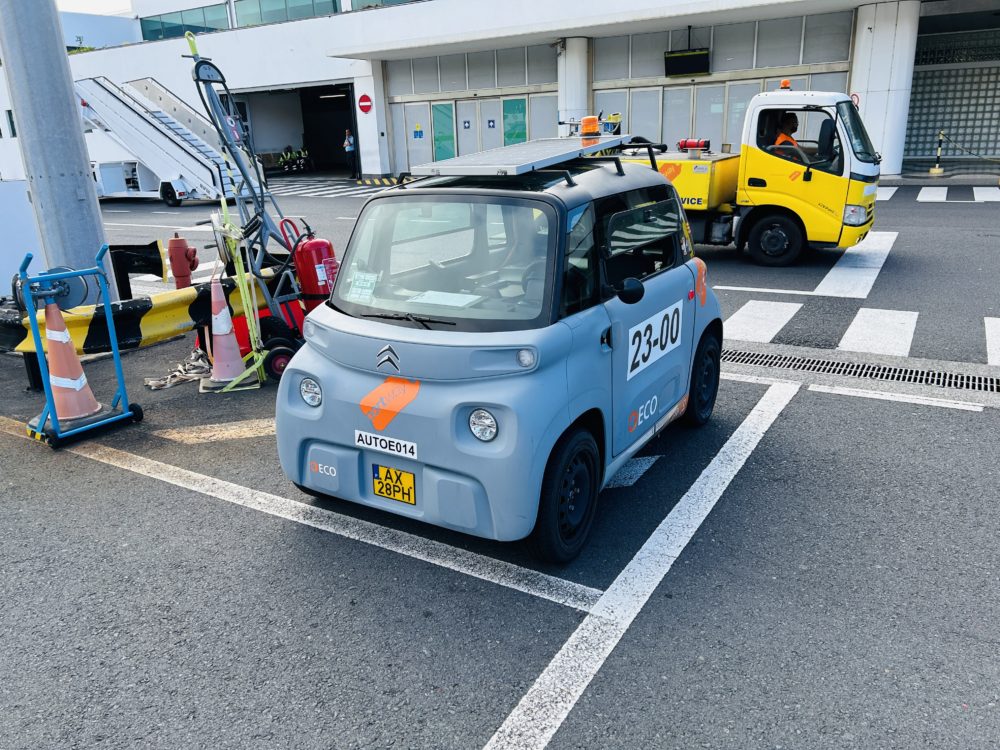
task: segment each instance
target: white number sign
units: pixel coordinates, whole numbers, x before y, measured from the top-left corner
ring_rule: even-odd
[[[678,346],[681,341],[683,301],[678,302],[650,317],[636,326],[629,329],[629,351],[627,381]]]

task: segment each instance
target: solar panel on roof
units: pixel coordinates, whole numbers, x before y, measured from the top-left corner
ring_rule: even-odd
[[[632,136],[626,135],[581,138],[577,137],[541,139],[415,166],[411,170],[412,175],[470,176],[509,176],[518,175],[551,166],[622,144]]]

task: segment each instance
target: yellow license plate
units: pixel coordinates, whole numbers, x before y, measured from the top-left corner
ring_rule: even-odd
[[[416,505],[415,484],[415,477],[413,473],[376,464],[372,464],[373,491],[378,496],[412,505]]]

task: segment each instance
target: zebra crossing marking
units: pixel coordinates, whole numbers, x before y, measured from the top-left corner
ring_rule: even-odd
[[[974,198],[976,202],[1000,202],[1000,187],[973,187]]]
[[[358,185],[356,181],[350,180],[323,178],[272,178],[268,183],[268,190],[275,196],[320,197],[357,197],[370,195],[386,189],[384,185]]]
[[[985,317],[984,321],[987,346],[987,364],[1000,366],[1000,318]]]
[[[744,341],[763,343],[770,343],[780,331],[802,307],[802,303],[792,303],[750,300],[725,321],[723,328],[725,338]]]
[[[890,200],[897,190],[897,187],[880,187],[877,188],[876,201],[886,201]]]
[[[919,192],[916,199],[919,202],[946,202],[948,187],[922,187]]]
[[[861,242],[846,250],[813,292],[818,296],[824,296],[859,299],[866,299],[872,288],[898,236],[898,232],[872,232]]]
[[[909,355],[919,313],[917,312],[861,308],[837,345],[839,350],[905,357]]]

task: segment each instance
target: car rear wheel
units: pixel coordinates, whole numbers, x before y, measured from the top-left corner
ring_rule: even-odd
[[[529,539],[529,544],[536,556],[548,562],[567,563],[580,553],[588,537],[595,515],[601,475],[600,456],[596,442],[589,431],[579,428],[563,436],[552,452],[543,479],[538,514],[534,531]]]
[[[747,240],[751,256],[755,262],[761,265],[774,267],[790,265],[798,258],[802,251],[804,244],[803,234],[797,223],[789,217],[781,214],[773,214],[760,218],[750,229]]]
[[[682,417],[683,421],[690,426],[701,426],[708,422],[713,412],[720,380],[721,345],[715,334],[707,331],[700,341],[694,358],[687,406]]]

